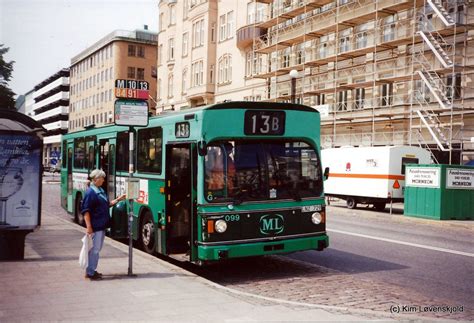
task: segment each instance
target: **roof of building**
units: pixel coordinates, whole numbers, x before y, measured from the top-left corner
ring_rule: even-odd
[[[121,30],[115,30],[104,37],[71,59],[71,65],[75,64],[107,45],[112,42],[117,40],[130,41],[156,45],[158,40],[158,33],[147,30],[137,30],[133,31]]]

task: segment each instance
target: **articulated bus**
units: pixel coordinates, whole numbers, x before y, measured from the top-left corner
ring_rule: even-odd
[[[320,117],[317,110],[303,105],[261,102],[227,102],[202,107],[167,113],[150,118],[148,127],[134,127],[134,168],[133,177],[139,180],[139,196],[133,203],[132,236],[142,249],[151,254],[157,253],[199,264],[231,258],[286,253],[307,250],[322,250],[328,246],[325,222],[325,206],[323,184],[327,171],[322,172],[320,154]],[[98,128],[91,126],[84,130],[63,136],[63,153],[61,173],[61,203],[80,225],[85,221],[80,213],[81,202],[88,184],[88,175],[92,169],[99,168],[105,171],[107,177],[103,187],[111,199],[124,192],[129,169],[129,127],[111,125]],[[111,210],[111,238],[126,238],[128,234],[127,223],[128,202],[121,202]]]

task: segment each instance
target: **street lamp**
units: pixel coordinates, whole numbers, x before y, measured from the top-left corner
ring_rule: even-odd
[[[298,76],[298,71],[294,69],[289,72],[289,73],[291,80],[291,103],[293,103],[293,105],[296,101],[296,79]]]

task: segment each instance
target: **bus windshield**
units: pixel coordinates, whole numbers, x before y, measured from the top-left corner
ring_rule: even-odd
[[[241,140],[243,141],[220,141],[209,144],[205,158],[205,194],[207,201],[212,202],[232,201],[236,203],[244,201],[282,199],[293,199],[297,200],[308,197],[320,197],[323,191],[323,183],[320,160],[315,150],[305,142],[297,141],[270,141],[258,142]]]

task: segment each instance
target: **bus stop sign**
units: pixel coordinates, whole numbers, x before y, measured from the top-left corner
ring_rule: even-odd
[[[135,100],[117,99],[115,102],[115,108],[114,119],[116,125],[129,126],[148,126],[148,105],[147,101]]]

